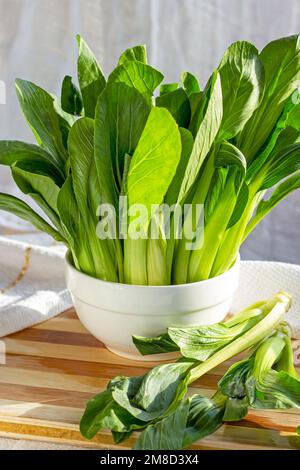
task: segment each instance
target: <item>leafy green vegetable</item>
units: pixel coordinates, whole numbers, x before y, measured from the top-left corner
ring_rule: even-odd
[[[143,204],[146,209],[149,217],[151,213],[151,204],[155,204],[160,205],[175,174],[180,159],[181,151],[181,140],[179,131],[174,120],[166,109],[154,108],[151,111],[140,139],[131,160],[127,181],[128,202],[129,206],[136,204]]]
[[[113,281],[117,281],[117,274],[115,268],[115,261],[112,257],[112,250],[108,250],[108,244],[113,242],[113,240],[99,240],[96,233],[96,228],[98,220],[97,215],[97,209],[101,195],[97,172],[95,167],[94,154],[94,121],[89,118],[82,118],[75,123],[71,130],[68,142],[69,146],[70,162],[74,193],[77,204],[86,233],[94,262],[96,276],[106,280]]]
[[[57,203],[62,226],[63,226],[71,253],[70,261],[73,261],[77,269],[81,269],[88,274],[95,276],[96,274],[93,258],[86,236],[85,226],[83,223],[82,217],[78,209],[74,192],[72,177],[73,176],[69,175],[62,187],[59,193]]]
[[[246,156],[247,160],[252,160],[259,148],[264,144],[281,114],[286,101],[299,85],[300,73],[300,41],[299,36],[292,36],[275,40],[268,44],[262,51],[259,56],[264,68],[265,74],[265,88],[262,100],[259,106],[243,129],[238,139],[238,145]]]
[[[12,169],[12,174],[16,183],[23,193],[29,195],[44,211],[58,231],[62,233],[62,231],[57,208],[57,200],[60,189],[52,178],[48,176],[48,173],[44,171],[43,165],[39,165],[26,161],[16,164]]]
[[[142,355],[166,353],[176,351],[180,351],[183,356],[201,361],[205,361],[216,352],[228,344],[251,328],[263,318],[266,308],[265,304],[259,305],[255,304],[237,315],[228,321],[206,326],[190,327],[169,327],[167,332],[155,338],[133,336],[133,342]]]
[[[171,114],[174,118],[178,125],[178,126],[182,127],[187,128],[189,124],[191,115],[190,103],[187,95],[185,91],[181,88],[174,90],[160,96],[156,98],[156,106],[161,107],[168,109]]]
[[[80,115],[83,107],[82,98],[79,91],[72,81],[72,77],[66,75],[62,83],[61,98],[61,106],[64,111],[72,115]]]
[[[183,72],[181,75],[181,80],[183,87],[186,92],[188,96],[190,96],[195,93],[199,93],[200,91],[200,87],[197,79],[194,75],[189,72]]]
[[[126,60],[119,65],[111,74],[108,79],[108,83],[124,83],[129,86],[136,88],[139,92],[145,96],[145,98],[151,101],[151,98],[154,91],[156,89],[163,79],[163,75],[158,71],[152,67],[142,62],[137,61],[133,60]]]
[[[185,169],[193,147],[194,142],[193,137],[190,131],[184,128],[179,128],[181,139],[181,154],[180,158],[175,175],[171,183],[165,196],[165,201],[170,207],[177,202],[181,184],[182,175]]]
[[[135,450],[141,450],[145,449],[150,450],[165,449],[163,450],[181,449],[184,437],[185,429],[189,411],[189,402],[187,401],[179,405],[174,412],[170,413],[163,419],[146,427],[139,437],[134,447]]]
[[[63,143],[63,138],[60,126],[60,120],[54,108],[54,98],[41,88],[30,82],[18,79],[16,81],[16,86],[17,94],[22,111],[27,121],[35,135],[38,142],[52,157],[63,172],[66,159],[67,159],[67,153]]]
[[[158,354],[170,352],[179,351],[180,349],[178,345],[171,339],[168,333],[165,333],[157,337],[151,338],[147,337],[133,336],[132,340],[139,352],[143,355],[154,354]]]
[[[180,202],[184,200],[195,181],[198,175],[205,158],[207,155],[219,130],[221,123],[223,111],[222,102],[222,96],[220,78],[217,72],[212,78],[210,83],[202,98],[199,115],[203,115],[203,117],[199,123],[199,119],[192,121],[191,125],[195,138],[194,145],[183,177],[178,199]],[[201,109],[205,106],[206,109]]]
[[[122,65],[125,61],[130,60],[142,62],[142,63],[147,64],[147,53],[145,44],[140,46],[136,46],[128,49],[122,53],[119,59],[118,65]]]
[[[283,199],[300,186],[300,108],[299,99],[300,61],[300,39],[297,35],[272,41],[260,52],[250,42],[238,41],[229,46],[202,91],[197,77],[188,71],[182,73],[178,82],[164,84],[162,73],[148,64],[146,46],[138,45],[124,51],[106,80],[96,57],[82,37],[78,36],[77,85],[68,74],[64,77],[59,98],[28,81],[16,79],[16,89],[21,109],[37,141],[37,145],[14,141],[0,141],[0,164],[10,166],[16,185],[40,206],[47,217],[46,226],[15,199],[8,198],[3,205],[5,209],[27,218],[65,242],[77,269],[103,280],[145,285],[167,285],[201,281],[221,274],[231,268],[237,258],[241,245],[260,221]],[[147,214],[138,214],[137,207],[145,209]]]
[[[231,367],[219,383],[219,389],[225,395],[231,398],[230,409],[227,409],[225,414],[226,420],[236,420],[236,404],[242,400],[246,416],[248,407],[257,408],[269,408],[273,409],[284,408],[300,408],[300,380],[293,366],[293,355],[288,352],[289,356],[287,363],[280,361],[287,349],[291,349],[290,338],[286,333],[276,332],[274,335],[262,342],[255,351],[248,359],[238,363]],[[235,403],[234,407],[231,403]]]
[[[101,93],[105,87],[106,81],[99,64],[97,60],[89,47],[79,34],[77,37],[78,47],[78,64],[77,62],[78,78],[84,107],[85,115],[92,118],[94,117],[97,100]]]
[[[140,434],[133,449],[158,450],[173,450],[183,448],[212,433],[226,421],[239,420],[246,416],[249,408],[281,408],[300,407],[300,380],[293,366],[293,356],[288,329],[281,324],[285,313],[289,308],[290,298],[286,293],[279,293],[267,301],[254,304],[223,324],[217,324],[210,327],[194,327],[190,329],[200,341],[188,345],[188,357],[185,356],[186,346],[185,336],[181,335],[182,329],[169,328],[168,333],[154,339],[134,338],[135,344],[147,353],[151,353],[174,350],[178,337],[180,343],[184,339],[181,349],[182,358],[175,363],[158,365],[142,377],[117,377],[109,383],[106,390],[89,401],[80,425],[81,433],[87,438],[92,438],[100,429],[110,429],[116,442],[120,442],[129,437],[133,430],[139,430]],[[233,356],[252,347],[249,357],[231,366],[218,385],[218,391],[210,398],[195,395],[186,399],[187,386],[209,370]],[[229,337],[223,333],[226,329],[232,331],[232,337],[226,345],[219,343],[213,352],[207,355],[206,347],[210,340],[214,341],[220,337]],[[238,327],[247,323],[247,328],[236,331]],[[191,360],[189,353],[196,352]]]
[[[19,141],[0,141],[0,163],[3,165],[7,165],[12,167],[15,163],[20,162],[29,161],[29,162],[43,165],[47,165],[47,173],[52,176],[60,186],[64,180],[64,174],[56,160],[53,156],[41,147],[36,145],[24,143]]]
[[[220,138],[229,139],[236,136],[242,129],[260,103],[264,88],[264,69],[257,50],[252,44],[244,41],[239,41],[232,44],[226,51],[219,66],[219,71],[221,79],[223,100],[223,117]]]
[[[152,108],[140,139],[131,160],[127,181],[128,211],[136,205],[141,205],[145,210],[145,216],[140,224],[141,235],[147,232],[152,214],[153,205],[158,207],[163,201],[165,195],[175,174],[181,153],[181,140],[178,128],[174,120],[168,111],[162,108]],[[136,239],[131,239],[131,232],[135,226],[134,217],[130,216],[128,229],[129,237],[124,242],[125,278],[126,282],[137,284],[147,283],[146,262],[146,256],[147,240],[142,238]],[[142,250],[140,256],[136,256],[136,250]],[[149,240],[149,242],[155,242],[157,240]]]
[[[22,219],[30,223],[38,229],[43,231],[47,233],[51,236],[56,240],[65,242],[64,238],[49,224],[41,217],[36,213],[23,201],[11,195],[0,193],[0,206],[1,210],[11,213],[16,215]]]
[[[124,168],[124,159],[126,154],[133,155],[139,141],[149,115],[151,109],[141,94],[134,88],[122,83],[110,83],[104,90],[98,101],[95,117],[95,162],[103,190],[105,203],[112,203],[115,197],[114,193],[115,189],[120,190]]]

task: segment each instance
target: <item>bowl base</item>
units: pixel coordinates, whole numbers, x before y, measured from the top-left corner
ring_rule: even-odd
[[[125,358],[129,360],[139,361],[150,362],[160,362],[177,359],[179,357],[179,353],[177,352],[168,353],[162,354],[158,354],[146,355],[144,356],[138,353],[130,353],[118,350],[105,345],[108,350],[114,354],[121,357]]]

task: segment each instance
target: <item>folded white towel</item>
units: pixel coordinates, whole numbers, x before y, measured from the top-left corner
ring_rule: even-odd
[[[51,246],[32,245],[27,242],[14,240],[10,238],[0,237],[0,337],[20,330],[46,320],[71,307],[72,301],[65,284],[64,275],[64,258],[65,248],[59,245]]]
[[[294,338],[300,339],[300,266],[286,263],[262,261],[242,261],[241,266],[241,272],[239,288],[234,298],[232,308],[233,312],[238,311],[257,301],[266,299],[280,290],[284,290],[292,296],[292,306],[287,315],[286,318],[292,328]]]

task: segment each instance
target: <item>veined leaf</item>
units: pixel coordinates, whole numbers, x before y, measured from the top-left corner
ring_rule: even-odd
[[[279,371],[272,369],[280,359],[287,346],[291,349],[290,338],[278,332],[277,332],[261,344],[255,352],[253,366],[245,382],[247,393],[251,406],[255,408],[289,408],[293,407],[300,408],[300,378],[294,374],[295,370],[293,367],[293,354],[288,355],[290,364],[281,364],[290,371],[292,365],[293,376],[283,368]]]
[[[155,367],[146,374],[134,398],[135,404],[139,406],[139,408],[146,410],[150,413],[160,416],[164,412],[169,409],[170,405],[175,401],[181,399],[186,390],[187,384],[187,374],[192,365],[189,361],[167,364],[163,364]]]
[[[147,337],[133,336],[133,342],[141,354],[145,355],[161,353],[166,353],[180,350],[180,346],[185,347],[186,342],[190,345],[194,344],[195,347],[205,351],[206,345],[213,346],[216,350],[220,342],[230,340],[238,335],[241,330],[249,327],[260,320],[264,312],[265,302],[259,302],[250,306],[225,322],[221,322],[210,326],[181,328],[175,327],[169,329],[167,333],[162,334],[156,337]],[[176,339],[175,342],[172,338],[172,333]],[[209,354],[213,351],[210,349]],[[183,355],[183,348],[181,352]],[[206,351],[205,356],[207,357]]]
[[[164,94],[156,98],[156,106],[166,108],[171,114],[174,118],[177,123],[179,127],[187,128],[189,124],[191,115],[191,110],[189,101],[188,96],[185,91],[181,88]]]
[[[177,344],[171,339],[167,333],[166,333],[157,337],[151,338],[147,337],[133,336],[132,340],[138,350],[142,355],[157,354],[172,352],[180,350]]]
[[[277,151],[274,155],[271,162],[267,166],[267,170],[261,186],[260,185],[260,190],[268,189],[276,185],[280,181],[294,173],[300,169],[300,143],[296,143],[285,148],[277,153]]]
[[[170,404],[176,406],[181,399],[186,390],[186,381],[188,370],[192,364],[183,362],[175,364],[163,364],[156,367],[143,376],[139,377],[117,377],[109,382],[106,390],[93,398],[88,403],[80,425],[80,429],[83,435],[90,439],[101,429],[107,428],[116,433],[128,433],[135,429],[141,429],[169,410]],[[122,440],[125,436],[116,436]]]
[[[20,106],[27,121],[33,131],[38,142],[46,151],[50,153],[61,170],[63,171],[68,155],[64,146],[60,125],[60,120],[54,108],[54,98],[44,90],[31,82],[17,79],[16,84],[17,95],[19,100]]]
[[[181,140],[179,130],[174,120],[168,111],[162,108],[153,108],[150,113],[146,124],[132,158],[129,170],[127,184],[128,205],[129,207],[135,204],[143,204],[150,217],[152,204],[160,205],[163,201],[164,197],[175,174],[180,159],[181,151]]]
[[[39,165],[43,165],[46,172],[50,176],[60,185],[63,184],[64,176],[53,156],[41,147],[36,145],[26,143],[18,141],[0,141],[0,164],[12,166],[16,163],[29,161],[31,163]]]
[[[129,60],[138,61],[147,64],[147,54],[146,45],[139,45],[131,48],[126,49],[121,55],[119,59],[118,65],[120,65]]]
[[[96,433],[102,429],[109,429],[113,432],[118,433],[127,433],[127,430],[131,428],[139,427],[139,422],[123,408],[114,401],[111,390],[106,390],[92,398],[88,403],[84,414],[80,423],[80,431],[85,438],[90,439],[96,435]]]
[[[227,142],[223,142],[220,147],[215,159],[216,170],[215,177],[219,176],[219,182],[213,185],[207,197],[207,202],[205,208],[205,217],[206,223],[204,229],[204,244],[193,250],[190,257],[189,272],[189,282],[196,282],[202,279],[208,279],[210,275],[219,247],[220,242],[230,222],[235,209],[239,194],[240,189],[244,182],[246,170],[246,161],[242,153],[234,146]],[[215,178],[212,183],[216,182]]]
[[[111,391],[106,390],[92,398],[88,403],[84,414],[80,423],[80,431],[82,435],[88,439],[90,439],[95,436],[98,431],[104,428],[108,428],[121,433],[124,429],[123,423],[118,418],[115,412],[114,402]]]
[[[137,90],[122,83],[109,83],[99,99],[95,116],[95,161],[102,192],[104,203],[112,203],[116,204],[116,194],[120,191],[123,175],[125,154],[133,155],[145,126],[151,107]]]
[[[83,101],[85,116],[94,118],[95,110],[98,98],[105,86],[106,82],[104,75],[97,60],[89,47],[79,34],[77,37],[79,51],[78,52],[78,61],[77,65],[78,73],[78,79],[81,91]]]
[[[109,383],[108,387],[112,392],[115,401],[133,416],[141,421],[150,422],[170,410],[171,405],[175,406],[186,392],[188,376],[188,372],[192,365],[189,361],[158,365],[152,369],[142,377],[133,377],[129,378],[123,377],[118,377]]]
[[[226,408],[223,419],[226,420],[237,420],[243,418],[247,413],[247,407],[263,409],[274,408],[272,409],[281,408],[300,407],[300,381],[293,366],[293,356],[291,348],[290,339],[285,333],[276,332],[271,336],[261,342],[249,358],[233,365],[222,378],[218,385],[220,391],[229,398],[226,404]],[[280,363],[280,358],[285,354],[285,360]],[[289,352],[286,356],[284,350],[289,347]],[[281,370],[276,371],[273,367],[277,367]]]
[[[198,93],[201,91],[199,83],[197,79],[194,75],[189,72],[183,72],[181,75],[181,80],[183,87],[186,92],[188,96],[190,96],[194,93]]]
[[[263,380],[256,382],[256,388],[257,398],[254,403],[251,404],[253,408],[283,409],[288,408],[300,408],[300,379],[293,377],[284,371],[280,371],[278,372],[271,369],[264,377]],[[263,398],[259,395],[263,393]]]
[[[57,206],[57,200],[60,189],[49,175],[43,171],[44,169],[43,165],[37,165],[36,161],[31,164],[27,161],[24,161],[17,164],[12,167],[12,173],[14,180],[22,192],[30,196],[43,210],[53,224],[61,234],[62,238],[64,238],[59,218]]]
[[[68,76],[65,76],[62,84],[61,97],[61,106],[64,111],[72,115],[80,115],[83,107],[82,99],[79,91],[72,81],[72,77]]]
[[[183,440],[182,447],[186,447],[214,432],[222,425],[222,421],[226,399],[226,398],[219,393],[217,393],[212,399],[198,395],[194,395],[190,400],[190,406]]]
[[[215,171],[212,177],[209,190],[206,199],[206,203],[204,207],[205,215],[205,224],[209,219],[212,214],[213,214],[217,204],[225,188],[228,174],[228,168],[219,167]]]
[[[154,91],[156,89],[163,79],[163,75],[158,71],[152,67],[146,64],[137,61],[127,60],[117,67],[111,74],[108,79],[108,83],[116,83],[120,82],[134,88],[142,94],[147,100],[151,102],[151,98]]]
[[[170,207],[177,202],[180,189],[181,185],[182,177],[186,169],[190,155],[192,151],[194,140],[192,135],[188,129],[180,128],[181,144],[182,149],[179,163],[177,169],[176,173],[170,185],[165,197],[165,201]]]
[[[63,143],[67,151],[68,148],[68,138],[70,129],[76,121],[77,118],[78,117],[68,113],[62,109],[61,102],[55,95],[52,95],[54,100],[53,104],[56,112],[58,116],[60,129],[61,131]],[[65,166],[65,171],[67,175],[68,173],[69,167],[68,169],[69,160],[68,162],[68,159]]]
[[[74,192],[77,203],[86,232],[86,236],[90,244],[97,276],[102,279],[112,281],[117,281],[117,277],[115,269],[114,250],[113,251],[114,239],[108,239],[102,240],[98,239],[96,231],[98,219],[97,212],[98,207],[101,202],[101,190],[96,169],[94,155],[94,121],[86,117],[78,120],[71,129],[68,142],[69,146],[70,162],[71,166]]]
[[[219,150],[216,154],[215,160],[215,164],[216,168],[226,167],[236,169],[238,169],[238,173],[241,177],[236,180],[237,191],[239,188],[242,180],[246,173],[247,165],[246,159],[240,150],[232,144],[228,142],[223,142],[220,147]]]
[[[225,395],[231,398],[243,399],[246,395],[246,387],[245,383],[249,372],[253,369],[254,358],[250,358],[245,360],[237,362],[230,367],[225,374],[221,379],[218,384],[218,389]]]
[[[177,450],[182,448],[184,436],[189,409],[189,402],[185,401],[178,406],[175,411],[157,422],[148,426],[139,436],[134,446],[134,450]]]
[[[94,156],[94,121],[86,117],[78,120],[71,129],[68,142],[69,146],[70,162],[72,173],[74,193],[76,198],[79,209],[84,218],[89,211],[95,222],[97,218],[96,214],[97,208],[101,201],[100,192],[95,165]]]
[[[247,171],[247,180],[248,182],[254,179],[258,174],[258,179],[260,176],[260,170],[272,157],[276,153],[299,140],[300,134],[298,130],[291,125],[297,126],[294,119],[289,117],[293,115],[293,111],[300,106],[294,104],[292,98],[287,101],[287,102],[273,130],[264,146],[251,163]]]
[[[60,219],[71,251],[74,264],[77,269],[90,275],[96,277],[96,271],[86,230],[85,225],[78,207],[73,187],[72,175],[70,174],[63,185],[59,193],[57,203]]]
[[[289,194],[300,187],[300,170],[298,170],[279,185],[275,189],[271,196],[266,200],[262,200],[259,204],[257,208],[256,212],[254,216],[249,223],[246,228],[244,238],[246,238],[249,234],[266,215],[283,199]]]
[[[185,357],[204,361],[227,344],[228,344],[251,328],[261,320],[261,316],[255,316],[230,328],[220,323],[209,326],[197,327],[188,327],[184,328],[172,327],[168,328],[168,334],[172,341],[180,347],[181,354]]]
[[[220,133],[220,139],[230,139],[237,135],[242,129],[253,113],[258,106],[262,96],[264,88],[264,70],[256,47],[245,41],[239,41],[232,44],[226,51],[222,59],[218,69],[221,78],[223,101],[223,118]]]
[[[215,155],[215,165],[216,171],[212,182],[210,191],[207,197],[205,207],[205,220],[207,221],[214,211],[219,200],[222,200],[222,194],[225,190],[229,180],[233,178],[237,197],[236,201],[237,203],[240,188],[246,174],[246,170],[247,164],[244,156],[238,148],[228,142],[223,141]]]
[[[6,194],[0,193],[0,209],[13,214],[30,223],[37,228],[37,229],[49,234],[51,236],[56,240],[65,242],[64,238],[49,224],[41,217],[36,213],[23,201],[13,196]]]
[[[211,81],[211,86],[207,100],[207,106],[195,136],[194,144],[187,166],[185,173],[182,180],[182,183],[178,198],[179,202],[182,202],[190,190],[198,175],[201,167],[219,131],[222,118],[222,96],[220,79],[219,74],[215,74],[214,78]]]
[[[283,109],[286,102],[290,96],[299,85],[300,75],[300,37],[296,35],[273,41],[266,46],[259,55],[260,59],[263,64],[265,72],[265,91],[261,102],[259,106],[253,114],[238,137],[237,144],[246,157],[247,161],[251,161],[258,151],[266,141],[277,121]]]
[[[140,435],[134,446],[134,450],[178,450],[184,448],[214,432],[222,425],[222,421],[226,399],[227,398],[218,393],[211,399],[199,395],[195,395],[190,399],[183,402],[170,414],[155,423],[148,426]]]
[[[57,185],[49,175],[47,166],[38,164],[35,162],[24,161],[18,163],[12,167],[12,173],[16,183],[24,194],[36,193],[41,195],[54,212],[57,212],[57,199],[60,188]]]

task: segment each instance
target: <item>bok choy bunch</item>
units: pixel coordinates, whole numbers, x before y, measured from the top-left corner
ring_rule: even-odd
[[[167,334],[155,339],[135,338],[135,344],[145,353],[180,350],[181,356],[177,362],[158,365],[143,376],[135,377],[126,377],[120,376],[110,381],[106,389],[91,399],[88,403],[80,424],[80,430],[84,437],[91,439],[99,430],[110,429],[115,442],[119,443],[128,438],[134,430],[141,432],[135,444],[135,449],[181,449],[213,432],[225,421],[239,420],[246,416],[249,408],[300,408],[300,381],[293,365],[293,358],[289,330],[284,321],[284,315],[290,307],[290,297],[282,292],[265,302],[259,302],[240,313],[227,322],[201,327],[171,328]],[[215,367],[239,353],[251,349],[248,358],[233,365],[219,382],[218,390],[212,398],[196,395],[186,398],[188,386]]]
[[[300,40],[298,35],[272,41],[260,52],[250,43],[240,40],[229,47],[202,91],[196,76],[184,71],[177,83],[163,83],[163,75],[147,63],[146,47],[138,46],[126,50],[109,76],[105,77],[95,56],[82,38],[78,36],[78,87],[68,75],[63,79],[60,97],[54,96],[33,83],[17,78],[16,88],[21,110],[36,139],[37,144],[12,141],[0,141],[0,164],[10,165],[15,184],[41,208],[45,217],[21,200],[6,194],[0,194],[0,209],[14,213],[68,246],[76,268],[92,276],[108,281],[147,285],[164,285],[200,281],[227,271],[235,261],[241,244],[261,220],[285,197],[300,186],[300,109],[298,91],[300,76]],[[136,206],[144,208],[144,218],[140,220]],[[204,222],[204,230],[198,238],[199,229]]]

